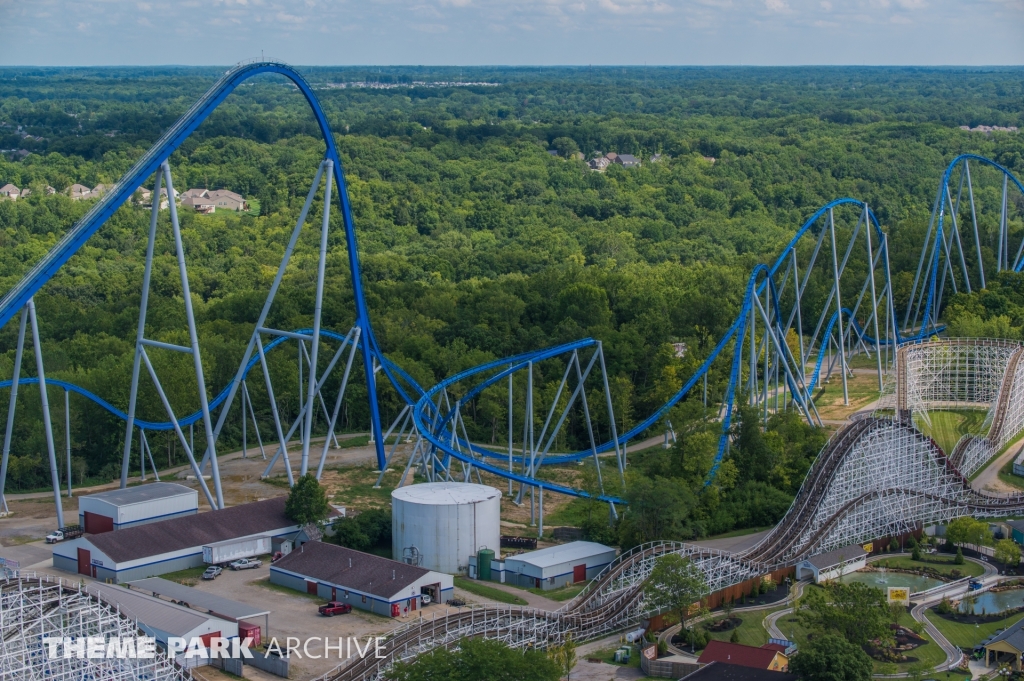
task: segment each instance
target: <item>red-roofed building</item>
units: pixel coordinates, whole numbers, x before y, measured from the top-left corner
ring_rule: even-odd
[[[788,667],[788,657],[771,644],[760,648],[734,643],[712,640],[704,650],[697,661],[701,664],[708,664],[712,662],[717,662],[773,671],[786,671]]]

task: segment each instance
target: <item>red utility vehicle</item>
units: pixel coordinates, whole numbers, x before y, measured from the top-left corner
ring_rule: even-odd
[[[320,606],[318,610],[321,615],[330,617],[336,615],[350,613],[353,607],[349,604],[335,601],[331,601],[324,605]]]

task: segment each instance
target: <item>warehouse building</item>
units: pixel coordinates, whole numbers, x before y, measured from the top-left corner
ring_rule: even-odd
[[[154,483],[107,491],[79,497],[79,523],[87,533],[95,534],[128,528],[132,526],[196,514],[198,510],[198,492],[179,484],[163,482]]]
[[[284,514],[285,496],[208,512],[165,520],[96,535],[90,535],[53,545],[53,564],[56,569],[87,575],[101,580],[122,583],[203,565],[204,547],[231,540],[246,540],[258,537],[274,537],[295,533],[299,527]]]
[[[166,599],[184,607],[200,611],[221,619],[235,622],[238,626],[238,634],[240,638],[252,637],[251,647],[259,647],[264,639],[270,639],[268,632],[270,611],[226,598],[212,593],[157,577],[128,582],[127,586],[131,589],[150,594],[155,598]],[[261,617],[264,625],[255,624]]]
[[[504,576],[506,582],[522,587],[550,590],[593,579],[602,570],[616,558],[616,549],[593,542],[578,541],[504,558]]]
[[[230,639],[238,637],[238,623],[197,611],[115,585],[92,584],[87,588],[91,594],[100,600],[107,603],[138,622],[139,628],[148,636],[155,638],[159,646],[166,650],[169,637],[194,638],[202,638],[204,646],[209,647],[210,639],[216,637]],[[184,667],[204,666],[208,662],[206,658],[198,657],[185,658],[184,653],[179,653],[174,660]]]
[[[812,556],[798,563],[796,570],[796,580],[811,578],[819,584],[859,570],[865,567],[868,553],[862,546],[855,544],[828,552]]]
[[[337,601],[378,614],[393,617],[402,616],[419,609],[422,594],[429,595],[432,603],[447,602],[453,595],[453,576],[336,545],[313,541],[304,544],[278,560],[270,567],[270,582],[302,592],[316,595],[328,601]]]

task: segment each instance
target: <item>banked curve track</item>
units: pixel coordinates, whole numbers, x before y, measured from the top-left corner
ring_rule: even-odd
[[[557,612],[499,605],[455,609],[445,616],[410,622],[391,634],[384,645],[385,659],[358,659],[324,676],[328,681],[355,681],[378,678],[395,661],[408,660],[435,647],[456,645],[460,638],[476,636],[498,639],[512,646],[542,648],[560,642],[570,633],[576,641],[588,640],[636,626],[652,613],[644,607],[643,586],[657,558],[674,552],[692,559],[706,576],[711,592],[797,564],[807,556],[915,529],[922,523],[943,522],[962,515],[997,517],[1024,513],[1024,495],[992,496],[972,489],[967,478],[933,440],[919,431],[910,420],[896,416],[871,416],[851,421],[834,434],[818,456],[785,517],[756,545],[737,554],[680,542],[655,542],[639,546],[617,558],[571,602]],[[1015,372],[1021,355],[1018,350],[1004,368],[1007,373]],[[993,406],[997,411],[1004,400],[1005,386]],[[904,382],[914,384],[914,368]],[[943,341],[932,341],[935,346],[951,344]]]

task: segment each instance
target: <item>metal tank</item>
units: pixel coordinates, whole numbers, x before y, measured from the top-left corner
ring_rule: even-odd
[[[469,559],[482,549],[500,550],[500,490],[487,486],[473,483],[433,482],[403,487],[392,491],[392,541],[394,559],[433,570],[453,574],[464,573],[468,570]]]

